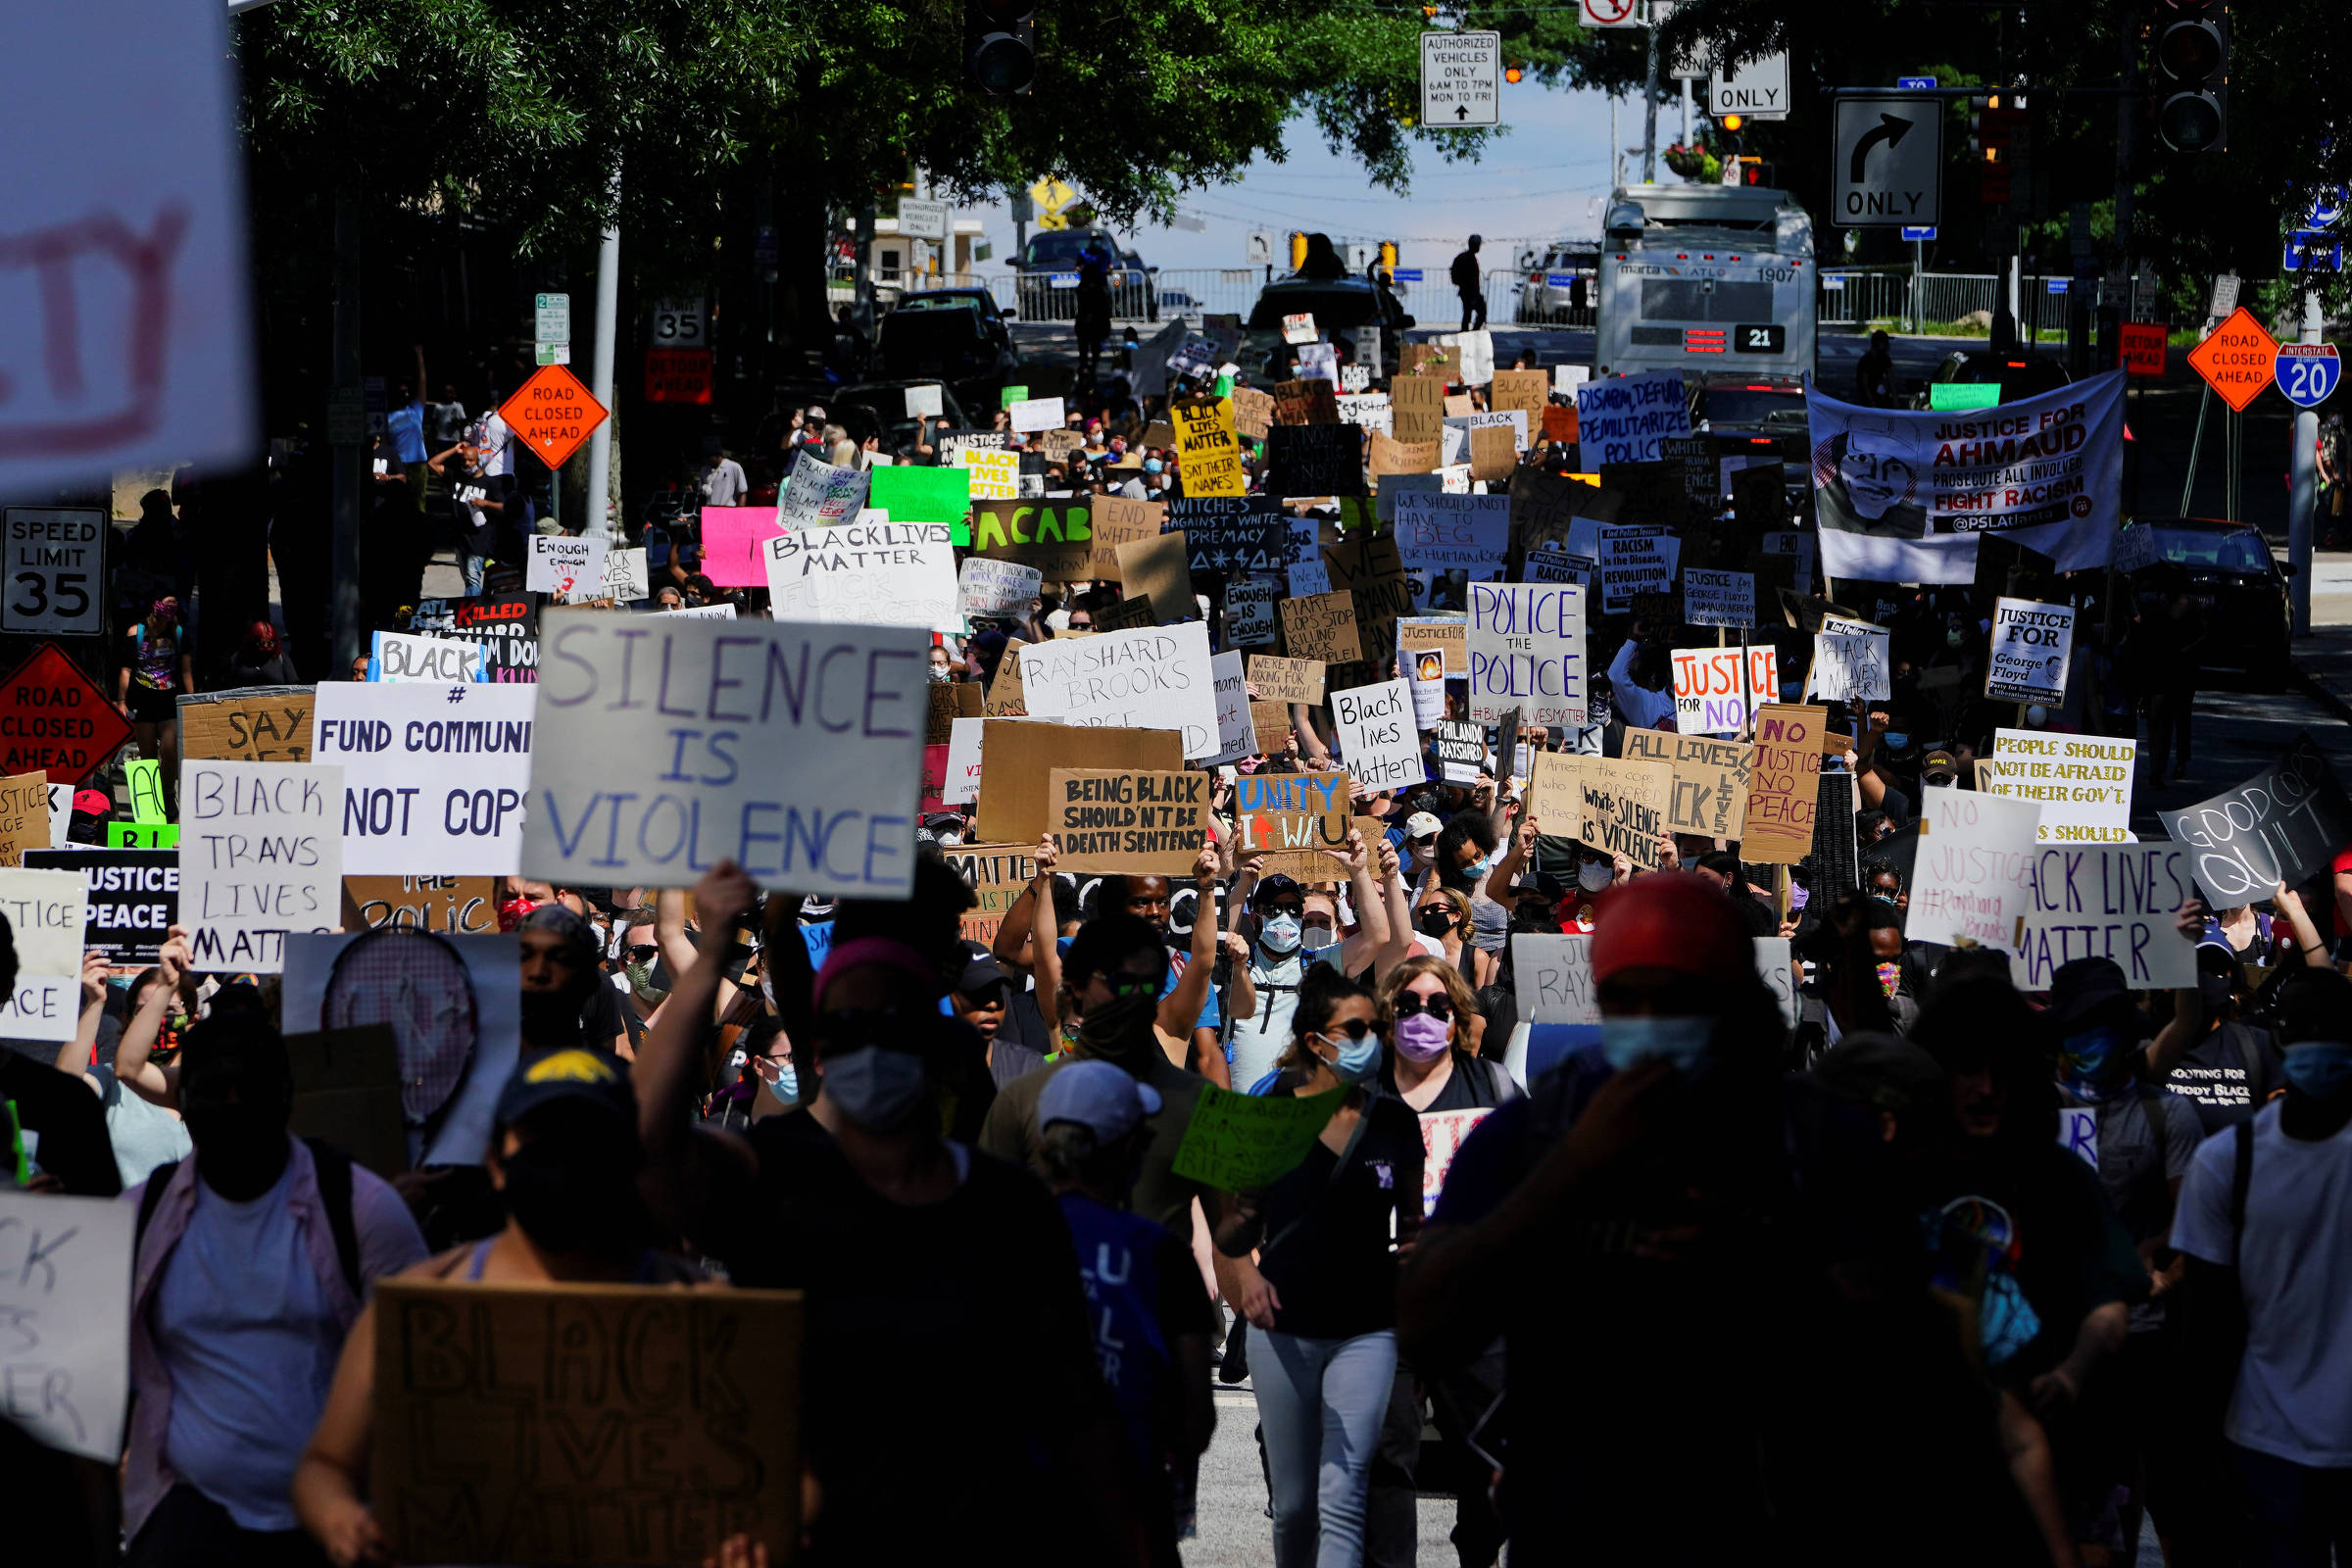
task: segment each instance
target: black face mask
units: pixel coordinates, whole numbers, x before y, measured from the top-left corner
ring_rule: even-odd
[[[1442,940],[1453,927],[1453,913],[1450,908],[1441,906],[1432,906],[1421,909],[1416,918],[1416,924],[1421,933]]]
[[[2201,1003],[2207,1017],[2225,1017],[2229,1013],[2233,996],[2233,988],[2230,977],[2223,975],[2210,975],[2200,974],[2198,982]]]
[[[533,1051],[564,1049],[581,1044],[584,1037],[581,1014],[587,998],[586,990],[577,992],[567,989],[557,991],[526,991],[520,994],[520,1023],[522,1036]]]
[[[610,1244],[613,1237],[629,1235],[633,1228],[627,1222],[637,1200],[635,1181],[636,1162],[617,1148],[594,1149],[545,1139],[532,1141],[500,1161],[505,1180],[503,1195],[507,1209],[533,1243],[547,1252],[571,1252]]]

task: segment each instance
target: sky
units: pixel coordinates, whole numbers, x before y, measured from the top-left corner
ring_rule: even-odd
[[[1494,268],[1511,268],[1521,248],[1598,232],[1592,203],[1609,190],[1610,100],[1598,91],[1552,90],[1530,81],[1501,87],[1501,111],[1508,134],[1492,141],[1478,163],[1449,164],[1416,141],[1409,193],[1401,196],[1373,187],[1351,156],[1329,153],[1311,120],[1296,117],[1285,129],[1286,161],[1256,157],[1239,181],[1189,194],[1179,209],[1205,224],[1200,232],[1148,225],[1120,239],[1164,270],[1245,266],[1247,234],[1258,228],[1276,233],[1276,262],[1287,261],[1286,236],[1292,229],[1326,232],[1336,241],[1395,239],[1399,245],[1398,267],[1445,270],[1470,231],[1487,236],[1483,255]],[[1013,227],[1004,202],[958,210],[958,214],[983,219],[995,258],[982,266],[984,276],[1001,270],[1013,253]],[[1638,94],[1619,102],[1619,142],[1629,149],[1624,177],[1639,180],[1642,119]],[[1683,134],[1680,97],[1661,94],[1657,140],[1661,150]],[[1675,179],[1660,164],[1659,178]]]

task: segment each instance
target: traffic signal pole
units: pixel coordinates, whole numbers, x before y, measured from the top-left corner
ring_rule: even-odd
[[[615,211],[602,233],[597,279],[595,339],[590,391],[608,412],[614,408],[617,296],[620,250],[618,212],[621,174],[616,166],[610,187]],[[612,435],[615,420],[609,416],[596,424],[589,439],[589,468],[583,535],[604,536],[611,532],[610,479]]]
[[[2288,557],[2294,569],[2288,583],[2294,634],[2303,636],[2311,631],[2311,593],[2312,560],[2318,493],[2316,464],[2319,417],[2316,408],[2299,409],[2294,418],[2288,531]],[[2302,318],[2300,343],[2314,346],[2322,342],[2324,319],[2317,288],[2306,287],[2301,293]]]

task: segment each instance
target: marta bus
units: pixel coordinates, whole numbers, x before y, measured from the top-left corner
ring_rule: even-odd
[[[1816,282],[1811,219],[1786,191],[1745,186],[1636,184],[1613,190],[1607,206],[1595,289],[1594,374],[1667,370],[1801,377],[1815,368]]]

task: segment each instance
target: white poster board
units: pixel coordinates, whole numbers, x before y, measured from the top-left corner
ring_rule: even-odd
[[[13,935],[18,971],[13,992],[0,994],[0,1037],[60,1043],[74,1038],[81,1009],[79,976],[87,933],[88,882],[80,871],[0,868],[0,915],[6,915]],[[6,1388],[0,1386],[0,1410],[10,1410]]]
[[[1741,651],[1739,647],[1683,649],[1671,652],[1678,731],[1685,734],[1737,735],[1748,729],[1755,708],[1780,702],[1776,648],[1768,643],[1747,647],[1745,680],[1742,686]]]
[[[2174,915],[2184,901],[2195,896],[2188,847],[2167,840],[2140,844],[2042,847],[2032,857],[2029,884],[2032,900],[2021,941],[2011,953],[2012,977],[2020,990],[2045,991],[2056,968],[2078,957],[2110,958],[2121,967],[2132,990],[2189,989],[2197,984],[2196,942],[2178,931]]]
[[[1377,792],[1423,781],[1426,776],[1408,681],[1398,678],[1375,684],[1332,693],[1331,703],[1341,757],[1350,777]]]
[[[328,683],[318,687],[313,729],[315,759],[343,767],[344,783],[337,807],[345,875],[516,875],[518,870],[523,809],[531,778],[531,751],[538,688],[530,683],[473,685],[443,690],[422,684]]]
[[[617,605],[627,605],[650,598],[651,591],[646,550],[641,548],[607,550],[601,580],[576,587],[564,600],[568,603],[582,603],[599,599],[612,600]]]
[[[522,852],[522,875],[565,885],[689,887],[719,858],[732,858],[767,889],[831,895],[906,898],[910,888],[926,729],[930,634],[918,628],[674,618],[649,629],[641,618],[558,609],[543,615],[538,715]]]
[[[966,617],[1004,618],[1024,616],[1042,590],[1043,574],[1038,566],[975,556],[965,558],[958,569],[957,584],[959,611]]]
[[[485,681],[485,644],[475,641],[378,631],[372,632],[368,680],[372,683],[419,682],[440,685]]]
[[[1134,628],[1023,647],[1020,668],[1025,704],[1031,715],[1090,727],[1180,729],[1187,761],[1197,761],[1215,756],[1220,748],[1214,683],[1205,622],[1192,621],[1170,626]]]
[[[804,449],[797,457],[778,499],[777,525],[786,532],[853,522],[864,507],[871,480],[871,471],[830,465]]]
[[[1923,800],[1913,884],[1906,910],[1906,939],[1954,946],[1963,940],[2012,953],[2019,939],[2020,923],[2034,908],[2031,882],[2039,806],[1952,788],[1926,787]]]
[[[1891,696],[1888,630],[1875,624],[1831,614],[1824,617],[1822,630],[1815,634],[1808,695],[1832,701],[1862,702],[1884,700]]]
[[[962,631],[951,524],[944,522],[895,522],[871,511],[857,522],[781,534],[760,543],[774,617],[807,624],[912,626],[945,633]]]
[[[1237,649],[1218,654],[1211,660],[1219,739],[1217,754],[1205,760],[1212,766],[1240,760],[1258,752],[1247,689],[1243,654]]]
[[[107,1199],[23,1192],[0,1188],[0,1410],[42,1445],[114,1466],[121,1458],[124,1413],[128,1405],[129,1308],[137,1204]]]
[[[1586,592],[1578,585],[1547,583],[1500,584],[1470,583],[1468,629],[1470,721],[1484,724],[1498,723],[1504,710],[1519,709],[1523,725],[1584,725],[1587,711]]]
[[[532,534],[525,582],[525,590],[563,597],[579,592],[584,586],[601,590],[610,541],[606,536],[547,534]]]
[[[1013,401],[1008,407],[1010,427],[1014,432],[1023,434],[1061,428],[1065,422],[1064,400],[1058,397]]]
[[[344,768],[335,764],[190,760],[182,763],[180,923],[190,928],[193,970],[280,973],[287,934],[336,931],[341,925],[341,842],[338,815],[343,803]]]
[[[2072,651],[2076,616],[2073,608],[2001,596],[1996,600],[1986,670],[1985,696],[1991,700],[2055,707],[2063,702]]]
[[[2136,756],[2135,738],[2056,734],[2034,730],[1996,729],[1992,757],[1979,760],[1978,788],[1987,794],[2038,804],[2040,810],[2039,840],[2044,843],[2129,843],[2134,839],[2130,826]]]

